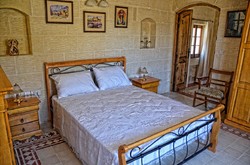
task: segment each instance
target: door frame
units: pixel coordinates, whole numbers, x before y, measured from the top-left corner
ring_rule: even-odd
[[[221,9],[220,8],[214,5],[207,3],[203,2],[201,3],[197,3],[188,5],[177,11],[176,10],[175,19],[175,23],[174,36],[174,40],[172,58],[172,65],[171,82],[170,91],[174,91],[175,83],[174,85],[175,81],[175,77],[176,67],[175,68],[176,60],[177,60],[176,57],[177,46],[178,30],[178,26],[179,14],[184,11],[187,10],[192,7],[199,6],[205,6],[213,8],[219,11],[220,13]]]

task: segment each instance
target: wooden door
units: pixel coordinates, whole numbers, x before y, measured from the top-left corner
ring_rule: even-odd
[[[188,10],[180,13],[179,12],[177,26],[176,45],[174,73],[174,91],[178,91],[180,89],[185,88],[185,85],[187,73],[188,59],[190,43],[191,34],[192,18],[192,10]]]
[[[237,68],[235,74],[235,78],[233,88],[230,105],[229,110],[226,121],[224,122],[228,124],[242,129],[246,131],[250,132],[250,8],[248,4],[247,16],[246,14],[244,29],[242,35],[241,45],[238,59]]]

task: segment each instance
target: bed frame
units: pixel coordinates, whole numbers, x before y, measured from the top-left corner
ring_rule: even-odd
[[[173,160],[170,164],[182,164],[201,152],[208,148],[211,152],[216,152],[216,148],[218,140],[218,134],[220,127],[221,119],[220,112],[224,109],[224,105],[219,104],[216,108],[205,112],[199,115],[182,122],[159,132],[130,144],[125,144],[120,146],[118,150],[119,164],[122,165],[126,165],[132,162],[140,160],[142,165],[144,164],[143,159],[150,154],[154,152],[158,154],[158,161],[160,165],[163,161],[161,157],[161,149],[168,145],[173,145],[172,157],[173,155]],[[57,74],[62,74],[81,71],[86,70],[90,70],[94,67],[103,67],[104,65],[113,66],[123,66],[125,72],[126,68],[126,57],[115,57],[113,58],[93,59],[79,60],[73,61],[55,62],[45,63],[45,78],[47,97],[47,101],[49,120],[53,121],[53,116],[51,102],[51,98],[55,93],[55,88],[51,80],[50,76]],[[182,160],[177,160],[177,149],[174,143],[181,138],[185,139],[185,143],[184,150],[185,154]],[[169,134],[174,134],[175,138],[170,141],[168,141],[155,147],[158,140]],[[195,141],[196,146],[194,151],[190,150],[188,136],[195,133],[196,136]],[[206,128],[206,138],[205,142],[200,140],[198,132],[202,127]],[[195,122],[202,122],[203,124],[193,129],[187,129]],[[200,119],[209,115],[214,117],[208,120]],[[143,150],[139,147],[143,144],[147,146]],[[211,132],[208,128],[208,125],[212,125],[212,129]],[[126,153],[129,153],[129,157],[126,158]],[[136,154],[133,153],[137,150]]]

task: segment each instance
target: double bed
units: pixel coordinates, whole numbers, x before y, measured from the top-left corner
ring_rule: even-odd
[[[108,88],[106,83],[103,87],[99,80],[104,77],[99,78],[95,68],[111,68],[116,67],[126,70],[126,61],[125,57],[111,58],[71,61],[63,62],[45,63],[45,76],[47,92],[49,114],[54,126],[66,140],[82,163],[88,165],[122,165],[131,164],[135,165],[148,164],[161,164],[166,161],[170,164],[180,164],[185,162],[193,157],[207,148],[214,152],[216,148],[218,132],[220,125],[220,112],[224,107],[220,105],[211,110],[204,112],[171,99],[133,86],[129,82],[119,86],[119,79],[114,78],[110,81],[116,79],[115,86]],[[82,92],[66,96],[60,97],[58,85],[54,76],[61,75],[78,74],[86,71],[90,71],[94,82],[98,89],[94,88],[91,92]],[[100,72],[102,76],[108,76],[106,73]],[[178,154],[179,150],[182,154]]]

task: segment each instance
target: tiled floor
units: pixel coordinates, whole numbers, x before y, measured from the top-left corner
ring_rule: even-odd
[[[247,140],[223,130],[221,130],[219,134],[218,144],[216,153],[213,153],[207,150],[203,152],[187,162],[185,165],[250,165],[250,140]],[[43,165],[80,165],[81,163],[75,156],[73,152],[70,149],[67,144],[63,143],[62,144],[43,149],[37,152],[40,159]],[[164,95],[169,97],[182,102],[189,105],[192,105],[192,99],[183,95],[176,93],[168,93]],[[42,126],[43,131],[49,131],[50,127],[47,123]],[[204,106],[200,106],[197,108],[204,110]]]
[[[42,149],[37,151],[38,156],[41,161],[42,165],[81,165],[81,162],[76,158],[74,154],[70,149],[66,143],[62,143],[62,144],[57,145]]]

